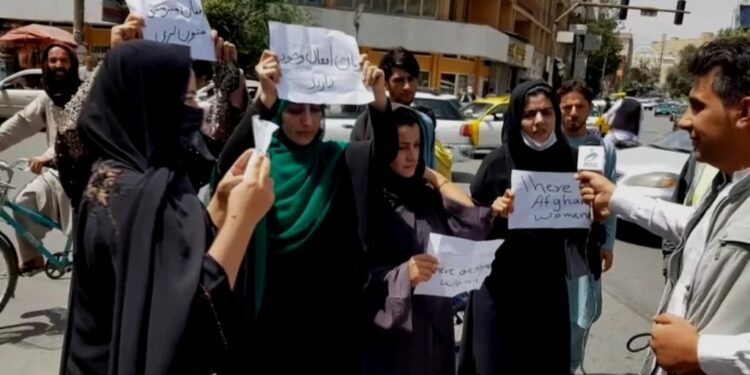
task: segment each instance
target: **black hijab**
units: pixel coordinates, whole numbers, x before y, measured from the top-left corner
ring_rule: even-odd
[[[424,142],[420,142],[420,150],[418,163],[414,175],[408,178],[403,177],[396,173],[390,168],[390,164],[398,155],[394,154],[392,159],[380,166],[385,170],[382,172],[385,191],[394,198],[398,198],[411,204],[415,204],[419,202],[424,195],[425,188],[427,189],[424,174],[426,167],[423,152],[427,146]],[[414,111],[406,107],[399,107],[393,110],[392,121],[395,122],[397,128],[404,126],[416,126],[419,131],[420,127],[419,119]],[[421,130],[420,132],[420,141],[421,139]]]
[[[184,97],[190,73],[191,60],[188,48],[139,40],[125,43],[113,49],[105,59],[77,124],[81,139],[94,161],[93,172],[105,165],[117,171],[114,176],[110,174],[104,182],[112,191],[106,204],[84,199],[79,209],[78,222],[81,231],[90,212],[104,204],[117,232],[113,247],[109,251],[114,272],[112,324],[109,365],[109,373],[130,374],[152,374],[183,373],[189,370],[192,359],[180,355],[188,329],[191,306],[198,289],[204,254],[210,243],[207,218],[180,160],[183,152],[180,140],[186,111]],[[94,249],[85,249],[86,253],[76,255],[76,267],[97,267],[85,264],[85,260],[95,258]],[[78,238],[96,238],[97,233],[77,233]],[[89,190],[101,175],[92,173],[94,177],[89,184]],[[76,314],[74,301],[70,314]]]
[[[79,68],[79,64],[78,59],[75,53],[71,48],[64,44],[58,43],[51,43],[43,50],[42,59],[43,64],[42,69],[43,74],[42,77],[43,88],[54,104],[60,107],[64,107],[76,92],[81,83],[78,72]],[[50,69],[48,65],[48,56],[51,49],[56,47],[65,50],[68,55],[70,62],[70,67],[63,78],[55,78],[55,71]]]

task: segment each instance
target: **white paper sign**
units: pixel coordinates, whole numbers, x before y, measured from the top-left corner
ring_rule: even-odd
[[[143,16],[145,21],[144,38],[148,40],[177,45],[189,46],[191,50],[191,57],[195,60],[202,60],[215,61],[215,54],[214,45],[211,39],[211,28],[202,7],[201,0],[127,0],[127,4],[131,12],[136,12]]]
[[[415,294],[448,297],[452,297],[465,292],[478,289],[490,273],[495,252],[503,242],[503,240],[482,241],[474,241],[432,233],[429,240],[428,253],[435,256],[439,262],[438,270],[429,281],[418,284],[414,291]]]
[[[583,202],[580,191],[579,183],[574,177],[574,173],[531,172],[527,171],[513,170],[511,181],[512,189],[515,195],[513,212],[509,217],[509,229],[538,228],[589,228],[591,224],[590,215],[590,207]]]
[[[371,90],[367,89],[362,82],[359,51],[357,43],[353,37],[338,31],[304,26],[269,22],[270,42],[270,49],[277,54],[281,65],[282,78],[277,86],[279,98],[299,103],[322,104],[351,104],[356,105],[367,104],[374,101],[374,96]]]
[[[263,120],[256,114],[252,119],[254,139],[255,144],[254,151],[246,167],[243,177],[246,181],[249,177],[250,167],[252,165],[259,155],[266,154],[271,142],[273,134],[278,128],[278,125],[270,121]]]

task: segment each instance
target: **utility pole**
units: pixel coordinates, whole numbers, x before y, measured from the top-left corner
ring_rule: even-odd
[[[662,36],[661,45],[660,55],[658,64],[658,68],[659,74],[661,74],[663,63],[664,54],[667,34],[663,32]]]
[[[85,0],[74,0],[74,8],[73,31],[74,37],[76,42],[79,46],[83,46],[83,41],[84,13],[84,4]]]

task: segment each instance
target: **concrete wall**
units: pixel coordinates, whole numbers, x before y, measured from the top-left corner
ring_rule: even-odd
[[[413,51],[480,57],[507,63],[509,36],[488,26],[416,18],[364,13],[360,20],[359,44],[366,47],[385,49],[400,46]],[[313,7],[304,7],[310,14],[316,25],[332,29],[339,30],[351,35],[355,35],[355,30],[353,24],[353,12]]]

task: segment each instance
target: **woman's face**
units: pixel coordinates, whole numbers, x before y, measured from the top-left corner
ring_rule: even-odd
[[[305,146],[313,142],[317,135],[320,129],[323,115],[323,109],[320,105],[307,104],[289,103],[285,108],[282,117],[282,128],[287,137],[296,144],[301,146]]]
[[[397,156],[390,164],[392,171],[402,177],[406,178],[410,178],[414,176],[419,162],[419,158],[421,150],[420,133],[420,128],[418,124],[412,124],[408,125],[403,125],[398,127],[399,143],[399,150]]]
[[[522,119],[522,128],[524,132],[537,142],[542,143],[548,140],[551,135],[555,130],[556,115],[551,100],[544,94],[540,93],[529,97],[527,100]]]

